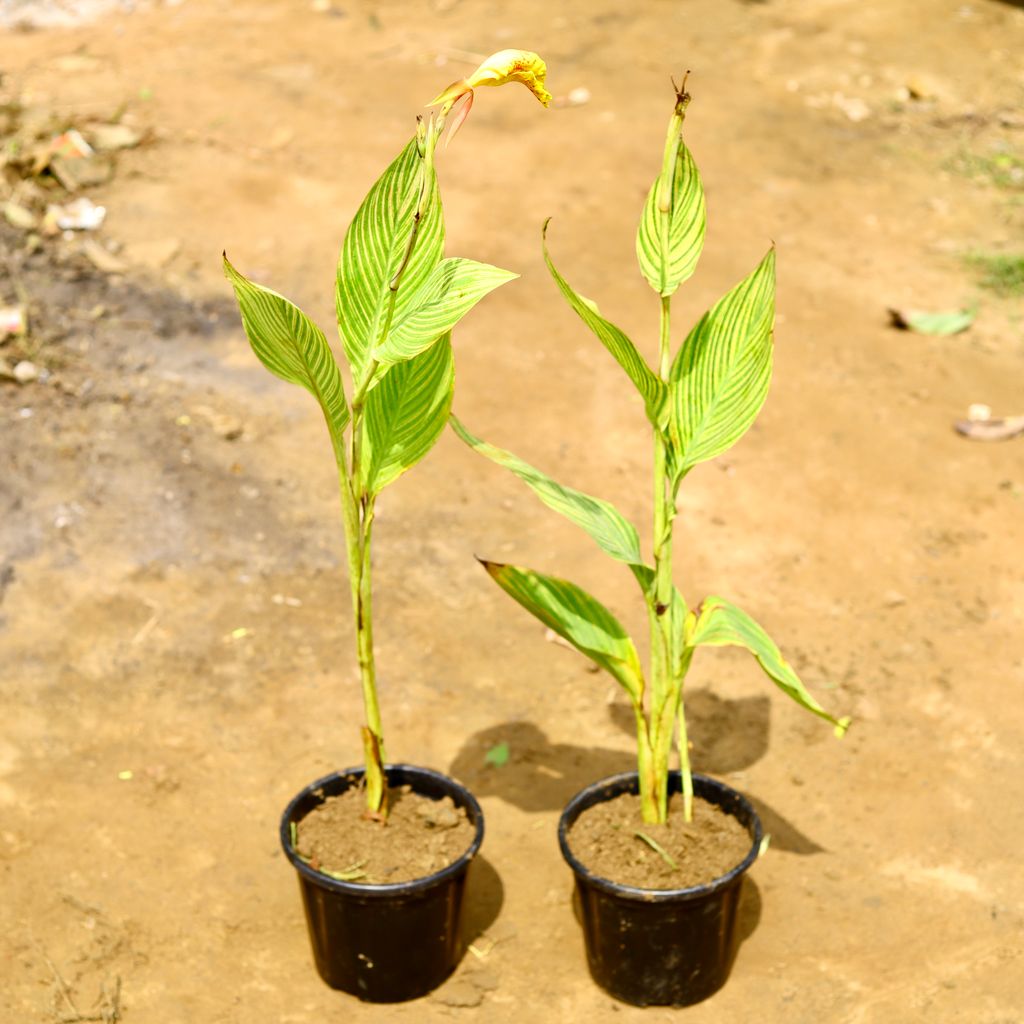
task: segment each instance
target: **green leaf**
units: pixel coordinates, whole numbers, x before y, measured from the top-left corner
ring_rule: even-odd
[[[638,533],[634,526],[609,503],[560,484],[509,452],[489,444],[472,435],[453,414],[450,419],[453,430],[467,444],[481,454],[514,473],[527,483],[544,504],[584,529],[605,552],[618,560],[628,563],[641,563]]]
[[[427,169],[414,137],[373,186],[356,213],[345,237],[337,268],[336,305],[339,331],[355,382],[362,380],[372,348],[379,342],[390,297],[390,285],[407,252],[424,175],[429,173],[427,202],[416,232],[416,240],[397,292],[394,320],[403,319],[420,288],[441,259],[444,239],[444,222],[435,175]]]
[[[238,302],[244,329],[254,352],[267,369],[283,380],[300,385],[312,393],[322,408],[338,455],[342,449],[342,438],[349,416],[341,374],[324,334],[301,310],[278,293],[249,281],[232,266],[225,254],[223,261],[225,274],[232,285]]]
[[[510,755],[510,748],[507,741],[501,741],[487,750],[484,757],[485,764],[489,764],[497,767],[501,767],[508,763]]]
[[[977,314],[976,308],[955,311],[932,313],[890,309],[889,312],[894,326],[926,335],[947,336],[963,332],[969,328],[976,318]]]
[[[555,268],[546,244],[547,220],[542,232],[542,245],[545,262],[558,287],[573,309],[593,332],[629,377],[643,398],[648,418],[657,426],[664,426],[668,415],[666,385],[651,369],[630,340],[621,330],[601,316],[594,302],[576,293]]]
[[[652,288],[662,296],[672,295],[683,281],[692,275],[702,251],[706,227],[706,212],[704,195],[700,176],[691,154],[679,136],[675,158],[667,165],[672,178],[663,191],[664,171],[655,179],[644,206],[636,238],[637,256],[641,272]]]
[[[722,598],[712,596],[705,599],[690,622],[687,640],[689,646],[737,646],[745,648],[753,654],[768,677],[784,692],[803,707],[831,723],[837,735],[842,736],[850,722],[849,718],[836,719],[825,711],[811,695],[769,636],[752,618]]]
[[[642,701],[644,682],[638,654],[633,642],[619,622],[600,602],[572,583],[515,566],[482,561],[485,568],[494,580],[511,596],[538,619],[611,674],[626,690],[637,705]]]
[[[394,365],[366,398],[364,426],[364,487],[368,492],[376,494],[426,455],[443,432],[449,416],[454,386],[454,364],[449,334],[445,334],[439,342],[410,360]]]
[[[398,363],[418,355],[451,330],[466,313],[487,294],[519,275],[490,265],[463,258],[447,258],[437,264],[417,292],[411,297],[402,313],[394,317],[387,339],[372,351],[373,357],[383,364]]]
[[[772,248],[757,268],[704,315],[687,338],[674,360],[670,375],[672,398],[671,438],[674,446],[673,467],[676,477],[729,449],[750,428],[765,400],[771,379],[775,278],[775,254]]]

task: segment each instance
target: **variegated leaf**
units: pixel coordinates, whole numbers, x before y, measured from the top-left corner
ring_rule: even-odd
[[[834,725],[836,735],[842,736],[851,722],[849,718],[837,719],[824,710],[809,692],[766,632],[751,617],[720,597],[711,596],[704,600],[689,623],[687,646],[740,646],[752,653],[768,677],[785,693],[803,707]]]
[[[391,364],[410,359],[426,349],[454,327],[486,294],[519,275],[490,265],[463,258],[447,258],[437,264],[415,295],[411,296],[401,313],[394,317],[386,340],[372,351],[373,357],[383,364]]]
[[[651,369],[628,337],[616,326],[601,316],[594,302],[576,293],[556,269],[550,256],[546,243],[547,222],[544,223],[542,239],[544,259],[549,270],[558,287],[573,309],[593,332],[629,377],[643,398],[648,418],[657,426],[664,426],[668,416],[666,385]]]
[[[698,463],[709,460],[730,448],[752,425],[766,398],[771,376],[775,281],[775,254],[772,248],[758,267],[704,315],[688,336],[672,364],[670,377],[672,414],[669,426],[674,449],[673,468],[677,478]]]
[[[366,491],[376,494],[426,455],[443,431],[448,420],[454,385],[454,364],[449,332],[438,342],[411,359],[392,366],[377,386],[369,392],[366,399],[363,441],[364,445],[363,481]]]
[[[471,434],[453,414],[450,421],[454,431],[462,440],[476,451],[519,476],[548,507],[564,516],[586,531],[602,549],[614,558],[629,563],[642,562],[637,531],[634,526],[609,503],[560,484],[513,454],[483,441]]]
[[[369,352],[380,342],[390,300],[391,284],[409,249],[421,187],[427,190],[424,212],[416,228],[415,240],[396,295],[393,322],[404,317],[416,295],[442,257],[445,229],[435,175],[426,167],[414,137],[373,186],[356,213],[345,237],[337,268],[336,305],[339,331],[355,382],[361,381],[369,360]]]
[[[524,568],[484,561],[483,565],[494,580],[511,596],[538,619],[611,674],[626,690],[638,706],[642,701],[644,682],[638,653],[633,642],[617,619],[601,603],[574,584]]]
[[[324,334],[299,308],[278,293],[249,281],[232,266],[224,254],[224,271],[235,292],[245,332],[255,353],[266,368],[281,379],[303,386],[316,398],[324,413],[336,452],[340,456],[343,432],[349,420],[349,410],[346,402],[341,374]]]
[[[654,181],[644,206],[636,238],[637,257],[641,272],[652,288],[662,296],[671,296],[683,282],[693,274],[702,250],[706,227],[706,213],[704,195],[699,172],[685,143],[677,136],[678,148],[666,168]],[[670,181],[665,180],[666,172],[670,174]]]

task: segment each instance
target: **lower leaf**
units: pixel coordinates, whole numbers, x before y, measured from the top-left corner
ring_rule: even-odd
[[[689,647],[706,646],[740,646],[752,653],[768,677],[785,693],[803,707],[832,724],[837,736],[842,737],[851,722],[848,717],[837,719],[823,709],[810,693],[763,628],[744,612],[720,597],[712,596],[704,599],[695,617],[688,617],[686,642]]]
[[[484,567],[501,588],[542,622],[607,671],[626,689],[635,705],[640,705],[643,697],[644,681],[638,653],[632,640],[618,621],[601,603],[573,583],[523,568],[480,560]]]

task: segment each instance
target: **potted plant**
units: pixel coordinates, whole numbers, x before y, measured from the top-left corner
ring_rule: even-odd
[[[337,268],[336,307],[340,337],[352,382],[348,399],[340,369],[322,331],[289,300],[241,275],[224,256],[224,269],[236,295],[245,331],[257,357],[274,375],[308,389],[323,411],[337,467],[365,718],[361,731],[365,766],[333,774],[309,784],[287,806],[280,828],[285,853],[298,873],[316,966],[327,984],[376,1002],[409,999],[431,990],[451,972],[460,957],[459,915],[467,869],[483,838],[483,816],[470,791],[436,771],[388,762],[376,684],[372,620],[371,537],[377,500],[384,488],[425,456],[445,428],[453,394],[452,328],[483,296],[517,275],[473,260],[443,256],[444,224],[435,166],[437,143],[448,122],[449,138],[468,113],[475,87],[520,80],[546,106],[545,65],[535,53],[507,50],[491,56],[468,78],[453,84],[431,103],[440,110],[417,122],[417,132],[372,187],[347,230]]]
[[[660,299],[659,359],[653,370],[624,332],[602,316],[593,302],[575,292],[554,266],[544,238],[544,257],[559,291],[623,369],[641,397],[653,435],[654,473],[653,564],[643,558],[636,528],[611,504],[560,484],[508,452],[481,441],[453,417],[453,429],[472,448],[521,477],[545,504],[583,528],[610,557],[627,564],[644,597],[650,629],[650,666],[645,673],[633,639],[605,606],[574,583],[521,567],[483,561],[488,574],[516,601],[616,679],[628,695],[636,723],[637,771],[603,780],[579,793],[566,807],[559,824],[560,848],[575,874],[589,965],[594,979],[613,995],[630,1003],[686,1005],[707,997],[726,981],[736,946],[735,922],[741,878],[762,849],[762,829],[752,806],[737,792],[720,782],[691,773],[682,684],[698,647],[732,645],[747,649],[778,688],[843,734],[850,720],[834,718],[817,703],[760,625],[733,604],[713,595],[691,609],[673,582],[673,527],[680,484],[694,467],[723,453],[749,429],[766,398],[772,366],[775,255],[773,247],[754,270],[704,314],[672,355],[671,296],[695,269],[705,234],[705,202],[699,173],[681,135],[689,98],[684,83],[676,92],[660,169],[643,207],[635,244],[640,270]],[[674,734],[680,762],[678,772],[668,769]]]

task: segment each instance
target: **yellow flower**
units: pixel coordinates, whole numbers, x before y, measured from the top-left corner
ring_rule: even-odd
[[[467,78],[453,83],[433,100],[428,106],[442,105],[449,108],[460,98],[480,86],[496,86],[511,82],[519,82],[525,85],[545,107],[551,102],[551,95],[545,88],[546,64],[535,52],[522,50],[506,49],[491,55]]]

